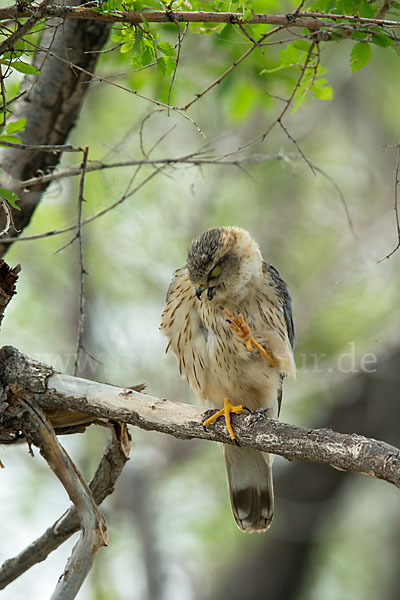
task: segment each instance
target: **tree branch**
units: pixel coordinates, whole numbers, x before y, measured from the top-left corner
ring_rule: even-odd
[[[74,8],[66,6],[49,6],[43,12],[43,17],[58,17],[66,19],[92,20],[107,22],[123,22],[137,24],[145,22],[159,23],[180,22],[228,23],[235,24],[268,24],[277,26],[306,28],[312,31],[318,30],[322,26],[333,26],[325,20],[333,21],[337,25],[343,25],[342,21],[347,21],[346,25],[350,23],[365,25],[378,25],[382,27],[399,27],[400,23],[396,21],[379,18],[368,18],[351,15],[311,12],[297,12],[286,15],[252,13],[251,18],[246,19],[242,13],[226,12],[192,11],[154,11],[148,12],[116,11],[98,12],[90,8],[81,6]],[[12,6],[0,9],[0,21],[18,17],[30,17],[34,12],[29,8],[22,10],[17,7]]]
[[[2,260],[0,258],[0,325],[1,325],[5,310],[8,304],[16,292],[15,287],[21,267],[18,265],[12,269]]]
[[[0,570],[0,589],[4,589],[9,584],[37,563],[46,559],[48,555],[68,539],[74,533],[80,529],[80,520],[75,506],[71,506],[61,517],[38,538],[16,556],[5,561]],[[103,456],[95,474],[89,485],[90,490],[97,505],[101,504],[105,498],[113,492],[116,481],[129,457],[130,449],[130,437],[125,425],[112,424],[112,437],[106,448]]]
[[[43,15],[48,4],[49,4],[50,0],[43,0],[42,4],[38,7],[33,10],[34,11],[29,11],[31,16],[27,20],[24,24],[19,26],[13,33],[0,44],[0,56],[6,52],[11,50],[16,42],[24,35],[30,31],[30,30]]]
[[[74,419],[74,413],[87,414],[89,419],[112,419],[131,424],[147,430],[159,431],[183,439],[198,438],[232,444],[223,422],[217,422],[210,430],[204,430],[202,423],[208,412],[182,403],[149,396],[135,391],[55,373],[48,367],[32,360],[11,347],[3,347],[0,351],[0,382],[4,389],[11,384],[16,384],[24,389],[31,399],[46,412],[57,410],[59,418],[63,415],[63,424],[68,425],[68,419]],[[235,431],[240,445],[280,455],[291,461],[305,460],[329,465],[338,469],[357,472],[382,479],[400,488],[400,450],[385,443],[354,434],[343,434],[327,429],[305,429],[269,419],[263,410],[252,414],[234,418]],[[7,419],[7,405],[0,414],[0,425],[9,432],[13,425]]]
[[[81,527],[81,535],[68,560],[63,574],[59,579],[51,600],[73,600],[78,592],[92,565],[95,554],[100,547],[108,544],[107,530],[105,521],[96,504],[86,483],[66,452],[59,442],[51,425],[41,409],[30,396],[28,392],[16,385],[10,385],[6,393],[7,412],[7,419],[13,419],[29,442],[36,445],[54,473],[60,481],[67,492],[79,515]]]

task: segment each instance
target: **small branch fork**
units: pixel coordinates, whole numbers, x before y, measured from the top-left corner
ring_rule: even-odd
[[[35,403],[31,401],[22,389],[15,384],[7,387],[6,396],[7,408],[5,412],[7,421],[13,416],[19,424],[19,429],[27,439],[29,444],[33,444],[39,448],[42,455],[67,492],[77,511],[81,525],[81,535],[68,560],[64,571],[57,584],[51,600],[69,600],[75,598],[92,565],[94,557],[99,548],[108,544],[106,523],[95,502],[88,486],[64,449],[58,441],[53,428],[43,412]]]
[[[37,405],[33,403],[17,385],[10,385],[7,390],[7,407],[2,413],[6,421],[12,420],[19,427],[29,443],[37,446],[43,456],[66,490],[73,504],[46,532],[15,557],[6,561],[0,568],[0,590],[4,588],[34,565],[46,559],[48,555],[78,530],[82,529],[80,537],[72,552],[62,576],[57,585],[51,600],[69,600],[75,597],[90,569],[97,550],[108,543],[105,521],[97,507],[114,489],[115,483],[129,457],[130,447],[130,438],[126,425],[113,422],[108,424],[112,431],[112,436],[96,472],[88,487],[68,455],[58,441],[53,428],[48,419]]]

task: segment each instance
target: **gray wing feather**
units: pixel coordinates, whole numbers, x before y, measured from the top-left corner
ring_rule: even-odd
[[[273,266],[263,261],[263,272],[269,275],[281,299],[289,340],[292,347],[294,349],[295,341],[295,330],[293,321],[291,297],[289,293],[287,285],[278,272]]]

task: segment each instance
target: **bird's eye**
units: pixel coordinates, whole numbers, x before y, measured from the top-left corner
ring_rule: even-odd
[[[209,274],[209,278],[211,279],[216,278],[220,275],[221,271],[221,265],[219,264],[217,264],[212,270]]]

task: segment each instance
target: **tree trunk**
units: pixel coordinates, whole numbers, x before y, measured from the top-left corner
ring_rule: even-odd
[[[33,63],[40,72],[38,76],[26,75],[21,85],[20,92],[24,92],[23,96],[12,104],[12,120],[26,118],[25,130],[19,136],[24,144],[33,145],[63,145],[75,123],[79,110],[89,86],[91,76],[72,67],[77,65],[90,72],[94,70],[101,49],[107,40],[110,25],[106,23],[68,20],[64,23],[62,19],[56,18],[48,21],[38,45],[51,51],[52,55],[47,54],[45,50],[37,50]],[[1,186],[13,190],[19,195],[21,211],[14,211],[14,221],[17,229],[21,230],[28,225],[47,185],[43,184],[24,190],[20,182],[35,175],[39,171],[45,172],[56,167],[60,160],[61,153],[5,148],[0,148]],[[0,257],[4,255],[11,242],[1,242],[0,247]],[[16,236],[17,232],[11,231],[9,235]],[[70,61],[64,62],[55,57]],[[72,5],[80,2],[71,2]]]

